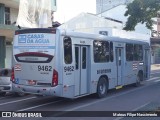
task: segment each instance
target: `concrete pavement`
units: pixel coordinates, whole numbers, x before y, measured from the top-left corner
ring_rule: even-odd
[[[160,64],[152,64],[151,66],[151,70],[160,70]]]

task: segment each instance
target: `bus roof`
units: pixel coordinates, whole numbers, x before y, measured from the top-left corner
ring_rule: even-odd
[[[33,33],[56,33],[56,29],[54,28],[28,28],[26,29],[20,29],[15,31],[15,34],[20,34]]]
[[[64,30],[60,29],[61,33],[62,36],[66,36],[77,37],[91,39],[102,40],[106,40],[118,42],[123,42],[121,41],[126,42],[137,43],[138,42],[142,44],[147,43],[145,44],[150,44],[150,40],[146,40],[136,39],[130,39],[117,37],[111,36],[107,36],[99,34],[88,33],[80,32],[79,32],[68,30],[62,29]]]
[[[34,33],[56,33],[56,29],[57,30],[59,31],[61,36],[66,36],[75,37],[84,38],[98,40],[106,40],[118,42],[128,42],[135,43],[139,42],[139,44],[143,44],[145,43],[150,45],[150,40],[133,39],[131,39],[123,38],[111,36],[107,36],[99,34],[88,33],[82,32],[78,32],[71,30],[66,29],[52,28],[30,28],[26,29],[20,29],[15,31],[16,36],[18,34]]]

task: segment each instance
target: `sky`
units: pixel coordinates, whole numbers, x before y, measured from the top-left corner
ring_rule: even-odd
[[[54,21],[58,21],[58,22],[62,23],[66,22],[74,17],[75,17],[79,14],[83,12],[88,13],[86,12],[95,14],[96,12],[96,0],[57,0],[57,10],[54,14]]]

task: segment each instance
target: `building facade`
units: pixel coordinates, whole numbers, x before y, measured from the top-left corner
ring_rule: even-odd
[[[9,68],[11,67],[12,45],[14,33],[14,31],[18,29],[18,28],[19,27],[15,26],[17,19],[18,15],[19,7],[20,0],[0,0],[0,68],[5,68],[3,67]],[[52,2],[52,13],[56,11],[57,7],[56,6],[56,0],[51,0]]]
[[[152,49],[152,58],[151,56],[152,63],[155,63],[160,64],[160,10],[157,14],[157,18],[154,18],[154,23],[152,33],[151,39]]]
[[[15,25],[18,14],[19,0],[0,0],[0,68],[7,67],[11,67],[11,62],[12,46],[13,37],[14,31],[18,28]]]
[[[127,4],[132,2],[134,0],[96,0],[96,13],[99,14],[108,10],[122,4]]]

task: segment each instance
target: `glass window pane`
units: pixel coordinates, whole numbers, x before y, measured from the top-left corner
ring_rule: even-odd
[[[66,64],[71,64],[72,62],[72,45],[71,38],[69,37],[64,37],[64,60]]]
[[[109,42],[105,41],[99,41],[95,40],[93,43],[94,51],[94,62],[98,63],[105,62],[109,62]]]
[[[113,42],[110,42],[110,60],[112,63],[114,59],[113,54]]]
[[[142,61],[143,59],[143,46],[141,45],[139,45],[139,61]]]
[[[139,61],[143,60],[143,50],[142,45],[135,44],[134,47],[134,59],[135,61]]]
[[[126,60],[129,61],[133,61],[133,53],[134,49],[133,51],[134,47],[133,49],[133,44],[126,44]]]
[[[5,7],[5,24],[10,25],[11,24],[10,17],[10,8],[9,7]]]
[[[79,69],[79,48],[77,47],[75,47],[75,60],[76,64],[75,62],[76,68],[76,70]]]
[[[87,48],[83,47],[82,52],[82,69],[86,69],[86,49]]]

